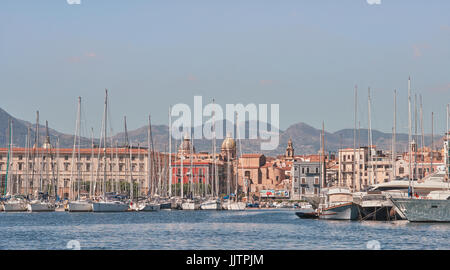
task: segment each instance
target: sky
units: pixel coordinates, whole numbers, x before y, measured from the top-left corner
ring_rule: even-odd
[[[154,124],[168,124],[168,106],[184,102],[192,107],[195,94],[202,96],[205,104],[213,99],[225,108],[225,104],[280,104],[280,129],[301,121],[320,129],[323,120],[328,131],[336,131],[343,128],[354,128],[354,87],[358,87],[358,120],[362,128],[367,127],[368,119],[367,97],[369,86],[372,93],[372,128],[391,133],[393,122],[393,91],[397,88],[397,132],[408,132],[408,109],[407,82],[410,75],[413,94],[422,95],[425,133],[431,133],[431,111],[435,114],[435,134],[443,133],[446,125],[445,109],[450,100],[450,1],[378,0],[317,0],[313,1],[287,0],[282,1],[256,0],[237,1],[185,0],[146,1],[104,0],[81,0],[79,4],[69,4],[72,0],[51,0],[41,1],[1,0],[0,5],[0,107],[19,119],[35,122],[35,110],[40,110],[41,121],[48,120],[50,126],[62,132],[74,133],[78,96],[82,96],[85,131],[93,127],[98,137],[100,132],[105,88],[109,90],[111,123],[115,133],[123,130],[123,115],[127,116],[128,130],[146,125],[149,113]]]

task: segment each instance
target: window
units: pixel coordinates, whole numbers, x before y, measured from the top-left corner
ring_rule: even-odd
[[[401,167],[399,169],[399,174],[403,174],[404,173],[404,169],[405,168]]]
[[[302,177],[301,179],[301,183],[304,184],[306,184],[306,178]]]
[[[316,177],[314,179],[314,184],[317,184],[315,185],[319,184],[319,179],[320,178]]]
[[[301,188],[301,193],[304,194],[306,193],[306,191],[304,187]]]

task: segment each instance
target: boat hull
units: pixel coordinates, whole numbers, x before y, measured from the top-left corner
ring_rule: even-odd
[[[200,209],[203,210],[221,210],[222,208],[220,202],[215,201],[211,201],[209,202],[205,202],[200,205]]]
[[[243,202],[233,202],[225,204],[224,203],[224,208],[227,210],[245,210],[246,206],[247,205]]]
[[[3,211],[8,212],[21,212],[26,211],[28,210],[27,205],[26,203],[5,203],[2,208],[3,208]]]
[[[356,204],[352,203],[346,203],[339,205],[333,206],[323,209],[319,215],[320,220],[321,219],[334,220],[357,220],[359,216],[358,207]]]
[[[450,200],[441,200],[419,199],[408,199],[392,199],[393,203],[400,209],[409,222],[450,222]]]
[[[92,212],[93,210],[93,208],[92,203],[82,202],[70,202],[68,205],[68,211],[71,212]]]
[[[29,212],[51,212],[55,211],[55,205],[50,203],[29,203],[27,207]]]
[[[129,208],[128,204],[117,203],[113,202],[96,202],[92,204],[92,211],[95,212],[124,212],[128,210]]]
[[[151,211],[159,211],[160,209],[160,204],[146,204],[144,205],[140,207],[139,207],[138,211],[150,212]]]
[[[197,203],[189,202],[185,202],[184,204],[183,202],[181,206],[182,210],[198,210],[200,209],[200,205]]]

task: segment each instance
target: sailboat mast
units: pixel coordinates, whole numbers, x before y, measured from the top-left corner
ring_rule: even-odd
[[[394,92],[394,116],[393,123],[392,146],[392,179],[390,180],[395,180],[396,178],[396,113],[397,107],[396,109],[397,104],[396,99],[397,93],[395,89]]]
[[[356,132],[357,114],[357,86],[355,84],[355,101],[354,108],[355,106],[354,115],[354,122],[353,141],[353,164],[353,187],[352,187],[354,192],[356,189]],[[361,189],[361,182],[360,185],[359,189]]]
[[[421,137],[421,162],[421,168],[422,170],[421,177],[422,179],[425,175],[424,168],[424,146],[425,148],[424,135],[423,118],[422,98],[422,95],[420,95],[420,119]]]
[[[430,167],[430,175],[433,171],[433,167],[434,147],[434,116],[434,112],[432,112],[431,123],[431,150]]]
[[[370,185],[373,185],[374,184],[373,179],[373,169],[372,146],[372,138],[371,119],[371,105],[370,86],[368,89],[368,154],[369,160],[368,158],[369,177],[369,181]]]
[[[408,127],[409,131],[408,136],[408,142],[409,162],[409,191],[413,192],[412,189],[412,182],[411,184],[412,178],[412,158],[411,139],[412,128],[411,113],[411,86],[410,88],[411,83],[410,76],[408,79]]]
[[[108,95],[108,91],[109,90],[105,89],[105,95],[104,114],[104,147],[103,151],[104,171],[102,185],[103,200],[104,198],[106,201],[106,180],[107,176],[106,172],[107,168],[107,153],[106,155],[107,147],[107,113]]]
[[[169,160],[169,166],[168,164],[169,170],[169,186],[168,190],[169,198],[172,197],[172,180],[173,175],[172,168],[172,146],[171,121],[171,106],[169,106],[169,139],[169,156],[168,154]]]
[[[212,117],[213,123],[212,122],[213,132],[213,150],[214,168],[214,191],[214,197],[218,197],[218,193],[217,176],[217,169],[216,150],[216,139],[215,120],[215,101],[214,98],[212,102],[213,104],[213,108],[214,108]]]

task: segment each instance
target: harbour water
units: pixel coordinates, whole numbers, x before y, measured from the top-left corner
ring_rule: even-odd
[[[0,213],[0,249],[67,249],[68,241],[77,240],[81,249],[297,249],[301,250],[328,249],[450,249],[450,224],[428,223],[410,223],[406,221],[383,222],[371,221],[336,221],[299,219],[291,209],[273,209],[269,210],[221,211],[176,211],[105,213],[75,213],[61,212],[39,213]]]

